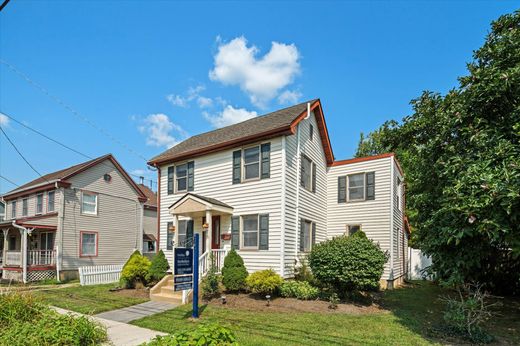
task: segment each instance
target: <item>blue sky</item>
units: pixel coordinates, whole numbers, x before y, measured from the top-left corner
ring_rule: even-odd
[[[337,160],[354,156],[360,132],[369,132],[388,119],[400,119],[410,113],[409,101],[426,89],[444,93],[457,84],[457,76],[464,75],[473,50],[481,46],[492,20],[519,7],[517,2],[500,1],[426,2],[221,2],[111,1],[12,1],[0,14],[0,58],[13,66],[78,112],[80,116],[75,115],[21,77],[4,64],[0,64],[0,111],[90,156],[112,152],[127,170],[156,180],[156,173],[147,170],[144,158],[150,158],[182,139],[245,118],[266,113],[296,102],[319,97],[322,101],[334,152]],[[38,171],[45,173],[83,161],[82,157],[32,133],[19,125],[0,116],[3,129]],[[0,134],[0,174],[19,184],[38,177],[15,152],[4,137]],[[0,178],[0,194],[15,187]],[[99,131],[80,118],[87,118]]]

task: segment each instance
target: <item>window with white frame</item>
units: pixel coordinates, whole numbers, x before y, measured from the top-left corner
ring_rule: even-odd
[[[16,201],[13,201],[11,204],[11,218],[14,219],[16,218],[17,210],[17,205]]]
[[[304,219],[303,224],[303,252],[307,252],[311,251],[312,245],[312,222]]]
[[[22,216],[27,216],[28,214],[28,198],[24,198],[22,201]]]
[[[364,172],[359,174],[348,175],[348,201],[365,200],[365,176]]]
[[[49,191],[47,195],[47,212],[53,212],[55,209],[55,191]]]
[[[187,184],[188,166],[187,164],[188,163],[176,166],[176,191],[178,192],[187,191]]]
[[[166,245],[166,249],[169,250],[173,250],[174,232],[172,228],[173,226],[173,222],[168,222],[167,225],[167,230]]]
[[[97,215],[98,207],[98,195],[94,193],[82,191],[81,196],[82,197],[81,212],[84,214],[93,215]]]
[[[254,146],[256,147],[247,148],[243,150],[243,180],[256,179],[260,179],[260,146]]]
[[[97,256],[97,251],[98,251],[97,247],[98,241],[97,237],[98,237],[97,233],[93,232],[81,232],[81,251],[80,256]]]
[[[247,249],[258,249],[259,241],[258,236],[259,238],[259,222],[258,215],[256,214],[254,215],[246,215],[242,216],[242,248]]]
[[[304,155],[302,156],[301,167],[301,186],[310,191],[312,191],[312,181],[313,177],[312,176],[313,172],[312,171],[312,167],[313,163],[312,163],[311,159]]]
[[[178,245],[176,246],[184,246],[186,245],[187,235],[187,220],[179,220],[178,223],[178,231],[177,229],[178,235]]]
[[[347,233],[350,237],[351,236],[355,233],[361,230],[361,225],[347,225]]]
[[[38,194],[36,197],[36,214],[40,214],[43,213],[43,194]]]

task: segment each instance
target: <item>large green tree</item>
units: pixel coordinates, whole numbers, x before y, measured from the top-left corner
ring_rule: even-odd
[[[468,75],[459,78],[459,85],[443,96],[437,93],[425,92],[412,102],[413,114],[404,118],[401,122],[389,121],[366,137],[362,135],[356,156],[362,156],[391,151],[395,152],[405,171],[407,182],[407,211],[411,219],[415,243],[433,259],[433,269],[443,281],[456,284],[466,281],[479,281],[498,291],[520,292],[520,11],[500,17],[494,22],[483,46],[474,52],[473,61],[468,64]]]

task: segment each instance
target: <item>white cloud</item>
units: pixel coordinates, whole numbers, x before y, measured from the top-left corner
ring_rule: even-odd
[[[146,141],[147,145],[161,147],[163,146],[169,148],[179,143],[180,140],[187,137],[187,133],[178,125],[172,122],[167,115],[160,113],[156,114],[149,114],[144,120],[144,125],[140,126],[139,129],[141,133],[146,134]]]
[[[204,108],[212,106],[212,99],[200,95],[205,89],[205,85],[200,85],[189,88],[184,95],[178,94],[170,94],[166,96],[166,99],[175,106],[184,108],[188,108],[190,103],[193,101],[196,101],[200,108]]]
[[[213,115],[207,112],[203,112],[204,117],[215,127],[219,128],[233,124],[250,119],[257,116],[257,112],[253,111],[249,111],[243,108],[235,108],[230,105],[226,105],[222,111],[217,114]]]
[[[285,90],[285,91],[281,93],[278,97],[278,101],[280,105],[294,104],[298,102],[302,96],[301,92],[300,92],[296,90],[292,91],[290,90]]]
[[[205,97],[201,96],[199,96],[197,100],[198,106],[201,108],[208,108],[212,106],[213,104],[213,100],[210,98]]]
[[[294,78],[300,71],[300,53],[294,44],[289,45],[272,41],[271,50],[261,57],[257,57],[259,50],[255,45],[248,47],[246,38],[242,36],[234,39],[227,43],[221,43],[218,37],[219,44],[218,51],[214,58],[214,68],[208,73],[211,80],[218,81],[226,85],[239,85],[242,90],[247,93],[252,103],[260,107],[265,107],[267,102],[276,97],[280,90],[292,83]]]
[[[9,118],[5,115],[1,113],[0,114],[0,126],[8,126],[9,122]]]
[[[184,97],[183,97],[180,95],[170,94],[166,96],[166,99],[175,106],[177,106],[185,108],[188,106],[188,100]]]

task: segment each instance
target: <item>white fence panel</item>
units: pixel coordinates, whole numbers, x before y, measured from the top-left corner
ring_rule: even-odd
[[[117,282],[119,281],[123,265],[103,265],[99,266],[90,266],[80,267],[79,269],[80,285],[84,286],[87,285],[93,285],[100,284]]]
[[[432,262],[430,257],[424,255],[421,251],[417,249],[409,248],[409,278],[414,280],[418,280],[423,279],[431,280],[431,277],[429,277],[422,271],[427,267],[431,266]]]

